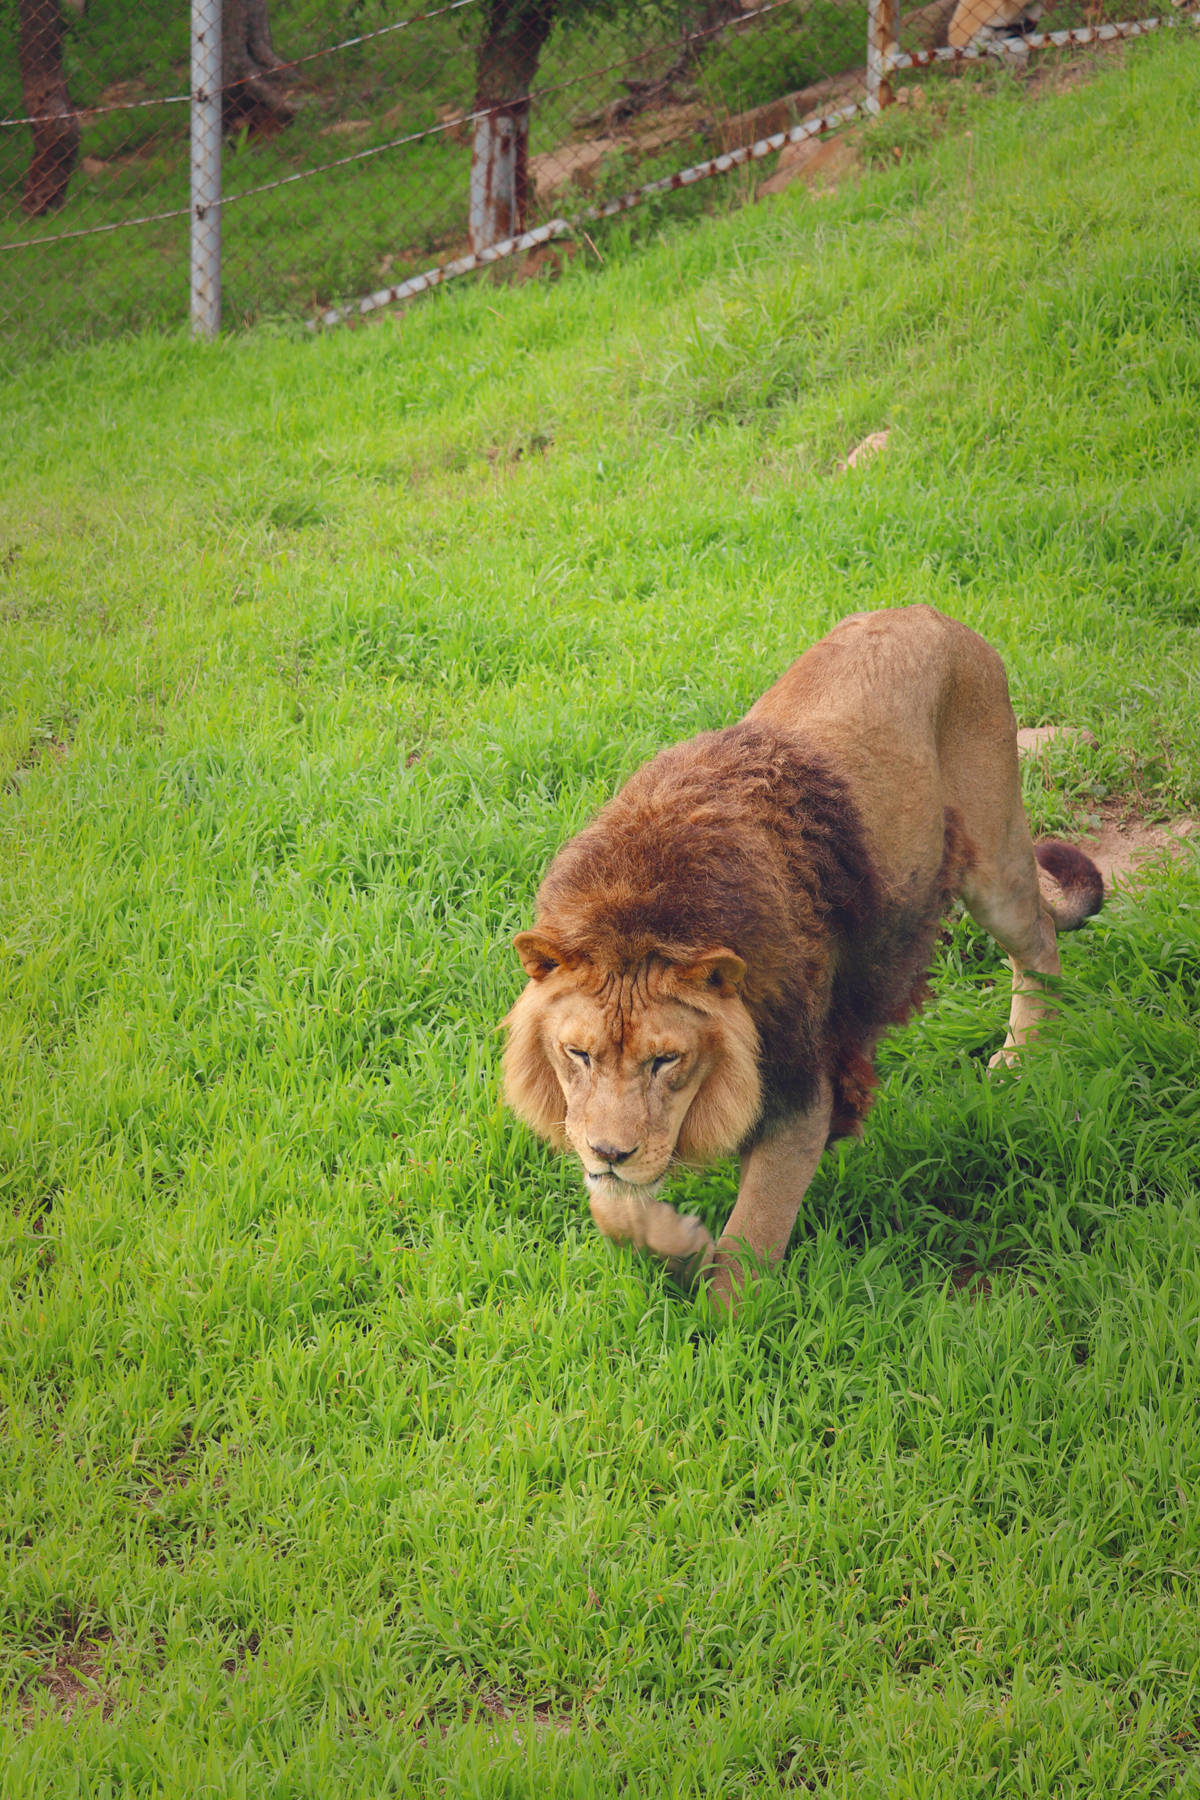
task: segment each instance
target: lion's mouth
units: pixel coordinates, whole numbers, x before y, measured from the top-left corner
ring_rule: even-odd
[[[619,1174],[614,1169],[591,1170],[584,1167],[583,1172],[585,1180],[589,1187],[601,1190],[607,1187],[630,1196],[652,1197],[662,1184],[664,1176],[660,1175],[652,1180],[632,1180]]]

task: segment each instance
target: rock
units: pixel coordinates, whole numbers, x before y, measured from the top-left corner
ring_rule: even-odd
[[[631,148],[630,144],[611,136],[603,136],[572,145],[563,145],[529,158],[528,173],[540,201],[548,200],[572,184],[584,193],[591,189],[605,160],[616,151]]]
[[[1019,729],[1017,733],[1018,754],[1022,756],[1036,755],[1049,744],[1057,741],[1079,743],[1092,747],[1097,746],[1097,739],[1089,729],[1062,725],[1048,725],[1040,727]]]
[[[858,467],[880,454],[886,449],[890,439],[890,430],[886,429],[869,435],[851,450],[845,460],[836,465],[839,472]]]
[[[544,274],[555,276],[561,273],[565,263],[574,258],[579,248],[573,241],[560,239],[536,246],[526,254],[513,276],[514,281],[521,282],[536,278]]]
[[[759,198],[779,193],[798,179],[813,187],[829,187],[857,167],[857,148],[844,136],[808,138],[785,146],[780,153],[778,164],[772,175],[760,185],[757,191]]]
[[[864,74],[861,68],[817,82],[766,104],[725,119],[719,126],[720,149],[725,151],[750,144],[791,128],[818,111],[827,110],[861,96]]]

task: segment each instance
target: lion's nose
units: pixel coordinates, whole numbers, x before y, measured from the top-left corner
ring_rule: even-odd
[[[636,1153],[637,1145],[627,1149],[622,1149],[606,1144],[593,1144],[589,1142],[589,1147],[595,1156],[613,1167],[625,1162]]]

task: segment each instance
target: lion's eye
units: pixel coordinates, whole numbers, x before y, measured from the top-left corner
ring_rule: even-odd
[[[566,1055],[574,1060],[585,1068],[590,1066],[590,1056],[585,1050],[572,1046],[564,1046]]]
[[[678,1053],[659,1055],[651,1060],[651,1075],[656,1075],[665,1069],[677,1065],[681,1059]]]

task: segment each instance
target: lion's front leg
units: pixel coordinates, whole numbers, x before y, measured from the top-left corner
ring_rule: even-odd
[[[589,1203],[594,1221],[604,1236],[645,1249],[665,1260],[676,1278],[691,1281],[710,1263],[716,1250],[713,1239],[698,1217],[680,1215],[674,1207],[653,1197],[649,1190],[640,1190],[627,1183],[619,1184],[609,1181],[589,1187]]]
[[[832,1114],[832,1097],[829,1082],[823,1081],[814,1105],[808,1111],[785,1120],[743,1157],[738,1199],[715,1251],[710,1278],[710,1291],[719,1308],[735,1310],[739,1293],[748,1277],[742,1261],[775,1263],[783,1256],[802,1200],[827,1143]]]

